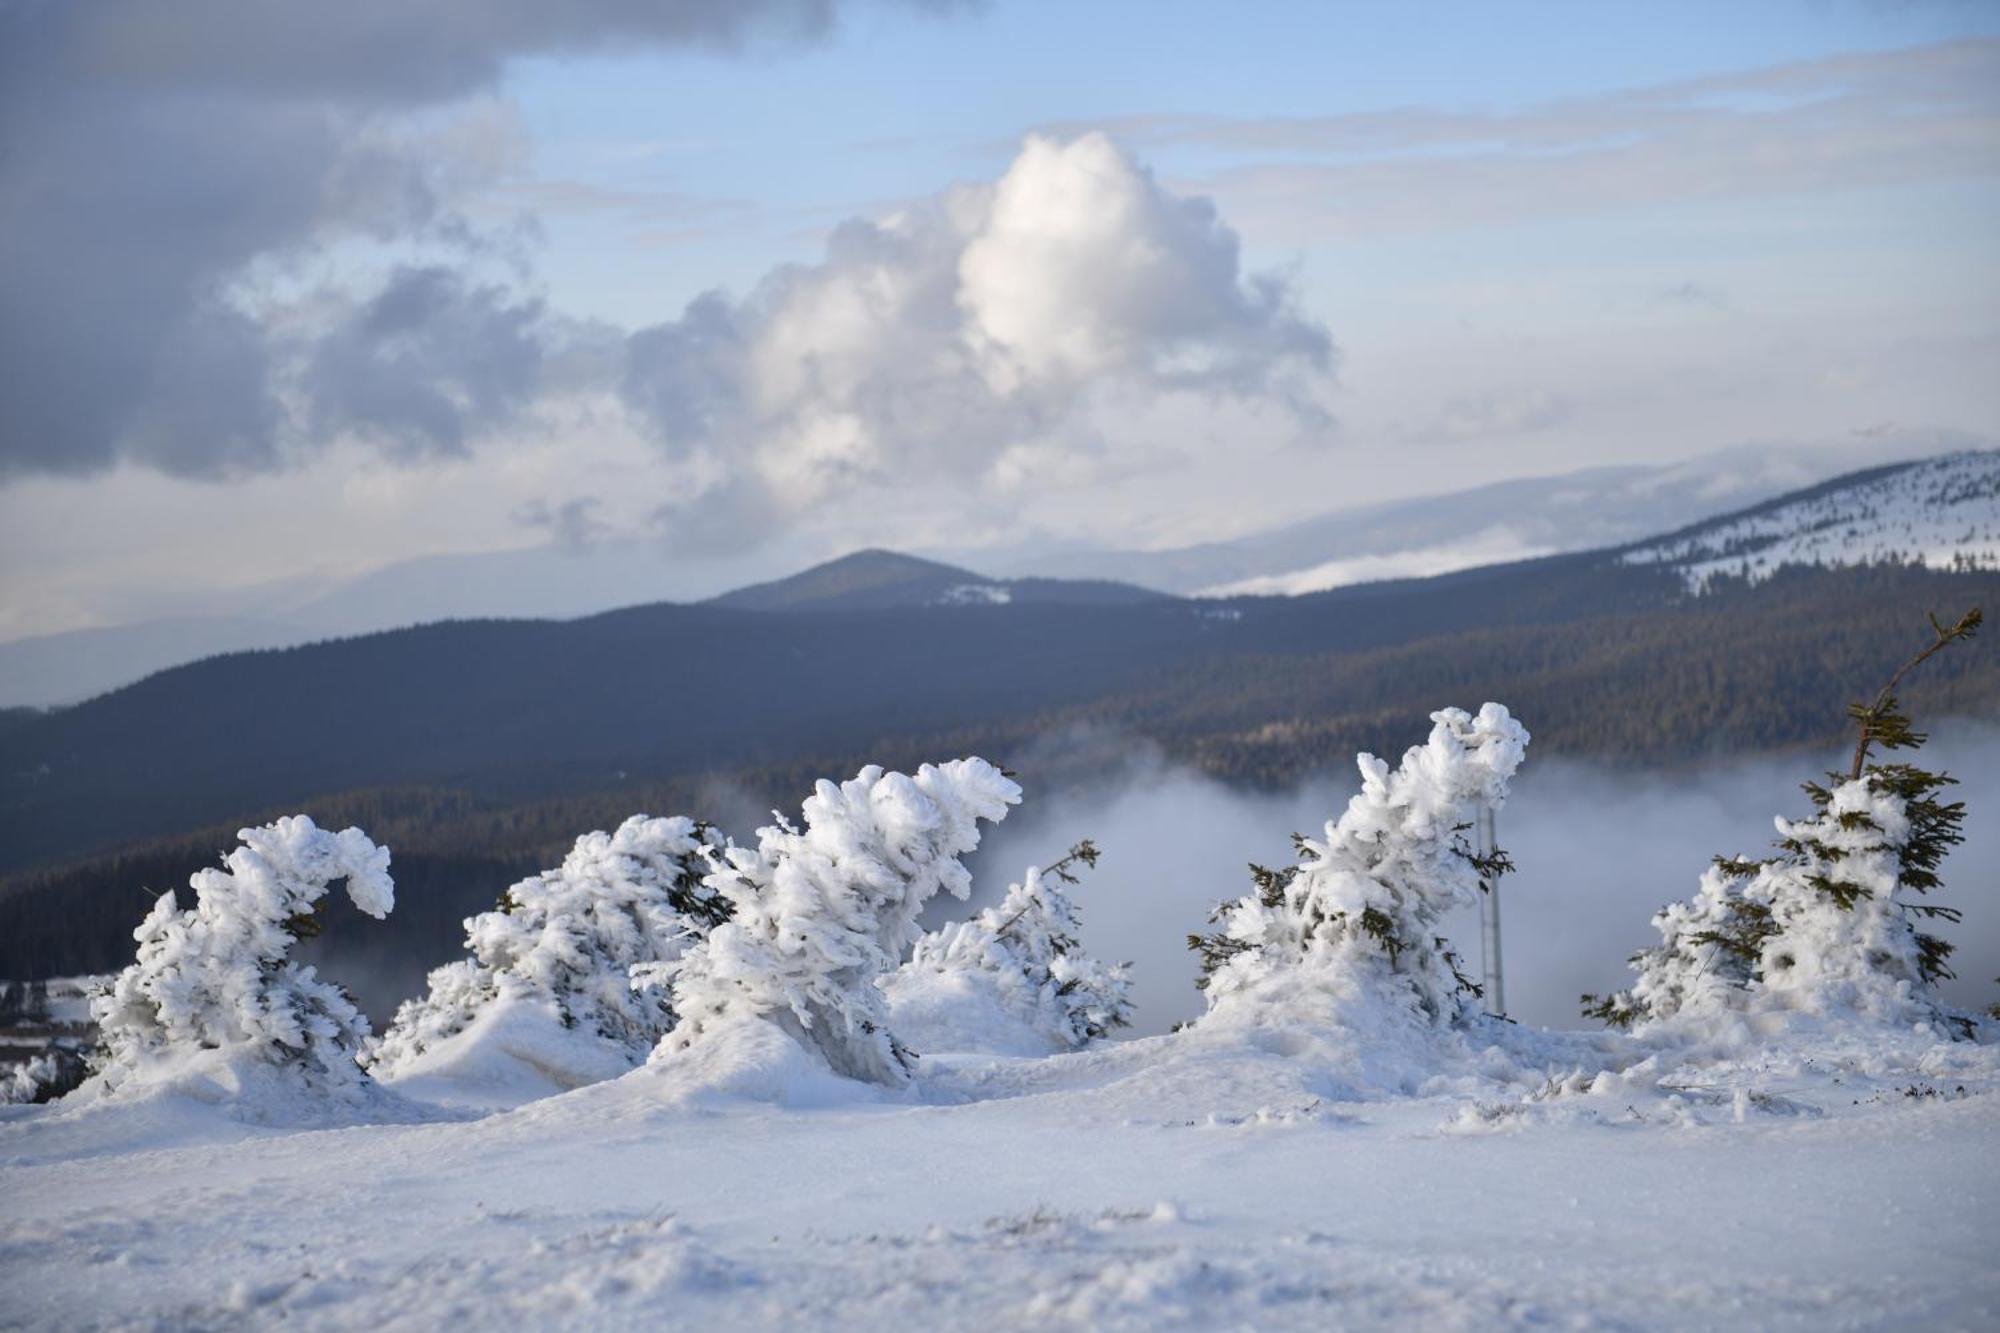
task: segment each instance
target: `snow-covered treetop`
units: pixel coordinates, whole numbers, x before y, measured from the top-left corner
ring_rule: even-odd
[[[554,995],[573,990],[580,981],[610,970],[621,974],[635,963],[677,956],[686,937],[726,919],[728,904],[701,880],[710,868],[702,853],[720,842],[711,829],[685,817],[659,818],[637,815],[625,820],[614,833],[596,831],[580,836],[559,867],[522,880],[509,888],[500,908],[467,920],[467,945],[480,965]]]
[[[837,1072],[878,1082],[903,1077],[904,1056],[887,1032],[885,1008],[876,980],[899,964],[920,933],[917,922],[924,904],[939,891],[963,899],[969,895],[969,874],[959,858],[978,846],[981,821],[998,821],[1020,798],[1020,787],[984,759],[971,758],[922,767],[912,776],[868,766],[844,783],[821,781],[803,806],[803,831],[783,819],[760,830],[755,848],[730,847],[707,882],[734,910],[687,959],[675,981],[675,1003],[683,1023],[669,1041],[694,1040],[707,1021],[725,1013],[770,1016],[823,1053]]]
[[[371,1070],[386,1078],[410,1073],[432,1051],[431,1064],[471,1055],[480,1041],[508,1049],[535,1041],[535,1069],[559,1082],[578,1084],[638,1065],[675,1022],[666,987],[648,984],[657,968],[670,966],[729,913],[728,903],[702,881],[712,867],[708,855],[725,842],[713,827],[684,817],[662,818],[634,815],[610,833],[596,831],[580,836],[560,866],[514,883],[497,908],[466,920],[466,941],[472,957],[433,970],[425,995],[405,1002],[367,1057]],[[450,1052],[441,1049],[473,1028],[484,1014],[500,1027],[465,1037]]]
[[[1062,885],[1066,881],[1056,865],[1049,872],[1030,865],[1020,882],[1011,884],[1003,900],[966,920],[951,922],[915,941],[909,965],[948,967],[976,965],[997,947],[1028,964],[1046,968],[1049,960],[1076,947],[1081,915]],[[1095,848],[1087,843],[1079,845],[1089,847],[1094,861]]]
[[[283,960],[296,936],[298,920],[308,917],[333,881],[345,880],[349,898],[360,911],[379,920],[387,917],[395,903],[389,849],[375,845],[358,827],[335,832],[320,829],[308,815],[297,815],[278,819],[274,824],[238,830],[241,846],[227,854],[223,868],[203,868],[189,878],[197,901],[186,919],[208,958],[247,956],[263,963]],[[172,892],[155,902],[154,917],[176,910]]]
[[[984,759],[973,758],[922,766],[914,777],[870,765],[840,785],[821,779],[803,806],[804,832],[783,821],[760,830],[756,848],[730,848],[722,854],[728,867],[707,882],[740,908],[745,905],[732,888],[756,884],[758,910],[777,919],[830,918],[852,937],[851,945],[896,962],[915,942],[920,907],[939,891],[963,901],[970,893],[970,875],[959,858],[978,847],[981,821],[999,821],[1020,798],[1020,787]],[[872,908],[864,923],[839,910],[852,902]]]
[[[1301,861],[1284,871],[1259,873],[1259,890],[1217,910],[1218,933],[1190,940],[1202,955],[1211,1005],[1311,970],[1407,1000],[1433,1022],[1459,1017],[1461,996],[1474,992],[1436,928],[1447,910],[1475,901],[1483,876],[1505,868],[1504,859],[1481,862],[1467,836],[1479,809],[1498,809],[1507,798],[1509,781],[1524,757],[1530,735],[1502,706],[1488,702],[1476,716],[1455,708],[1438,711],[1426,742],[1409,749],[1396,769],[1369,753],[1356,757],[1363,786],[1320,839],[1299,839]]]
[[[1431,714],[1433,727],[1424,745],[1410,748],[1394,771],[1381,758],[1365,753],[1356,757],[1364,785],[1337,822],[1329,824],[1324,841],[1305,841],[1306,854],[1329,868],[1380,868],[1398,858],[1421,856],[1443,858],[1449,854],[1448,837],[1476,807],[1498,809],[1507,799],[1509,781],[1524,758],[1530,735],[1500,704],[1488,702],[1475,717],[1453,707]],[[1462,867],[1465,858],[1456,856],[1451,864]],[[1476,879],[1455,878],[1476,887]]]
[[[384,918],[395,904],[389,852],[353,827],[334,834],[301,814],[238,833],[243,845],[226,856],[224,867],[200,870],[190,878],[196,905],[181,911],[175,893],[162,894],[136,933],[139,957],[93,1003],[113,1082],[148,1058],[172,1051],[239,1048],[270,1061],[308,1059],[322,1071],[342,1078],[359,1075],[352,1059],[368,1025],[343,992],[288,960],[289,949],[332,882],[344,879],[354,905],[369,916]]]
[[[1065,886],[1077,883],[1073,865],[1096,865],[1097,848],[1086,839],[1046,870],[1031,866],[999,903],[966,920],[948,924],[918,939],[909,959],[887,984],[898,1022],[908,1006],[939,1008],[935,995],[925,1007],[924,994],[933,979],[944,979],[948,989],[981,990],[999,1010],[1056,1049],[1074,1048],[1131,1021],[1130,979],[1124,964],[1107,964],[1083,951],[1080,944],[1081,915]]]

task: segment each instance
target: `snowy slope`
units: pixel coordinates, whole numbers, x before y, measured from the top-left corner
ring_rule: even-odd
[[[1936,568],[2000,568],[2000,450],[1958,453],[1861,474],[1851,481],[1814,489],[1805,495],[1699,525],[1623,553],[1626,564],[1673,566],[1697,592],[1720,574],[1761,581],[1785,565],[1837,566],[1889,562],[1920,563]]]
[[[930,1057],[915,1088],[895,1097],[816,1082],[764,1089],[778,1100],[688,1096],[660,1066],[479,1120],[422,1124],[419,1108],[381,1123],[309,1130],[249,1124],[191,1098],[0,1112],[0,1325],[29,1327],[592,1328],[1659,1328],[1994,1327],[2000,1296],[1988,1239],[2000,1206],[1995,1049],[1904,1038],[1666,1074],[1658,1063],[1565,1083],[1532,1068],[1536,1051],[1557,1071],[1613,1061],[1609,1038],[1523,1033],[1512,1052],[1473,1053],[1454,1074],[1359,1070],[1338,1050],[1275,1032],[1244,1042],[1181,1033],[1040,1060]]]

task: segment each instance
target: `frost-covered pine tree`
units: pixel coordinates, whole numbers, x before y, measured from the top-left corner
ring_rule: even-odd
[[[0,1069],[0,1104],[35,1104],[57,1100],[78,1087],[88,1075],[88,1063],[84,1054],[68,1045],[54,1044],[35,1054],[27,1060]]]
[[[1871,750],[1915,749],[1926,740],[1901,712],[1894,691],[1908,672],[1944,648],[1972,637],[1982,620],[1976,608],[1949,627],[1932,619],[1933,641],[1895,672],[1873,701],[1849,708],[1859,734],[1850,767],[1804,787],[1816,812],[1805,819],[1776,819],[1778,855],[1764,859],[1720,858],[1709,868],[1692,900],[1668,905],[1652,919],[1662,941],[1632,958],[1637,979],[1630,989],[1604,997],[1584,995],[1585,1014],[1621,1027],[1735,1012],[1814,1015],[1902,1025],[1926,1022],[1969,1036],[1972,1020],[1941,1005],[1934,984],[1949,977],[1951,944],[1921,928],[1929,919],[1959,920],[1958,910],[1913,899],[1939,886],[1938,867],[1950,848],[1962,840],[1963,804],[1940,799],[1953,778],[1906,763],[1873,763]]]
[[[882,982],[897,1036],[922,1048],[1033,1054],[1073,1049],[1131,1022],[1129,964],[1108,964],[1084,952],[1079,942],[1080,914],[1066,887],[1077,884],[1076,866],[1095,866],[1099,853],[1087,839],[1045,870],[1031,867],[1000,903],[967,920],[951,923],[916,940],[910,959]]]
[[[1020,788],[997,767],[974,757],[901,774],[870,765],[839,786],[823,780],[803,805],[803,830],[783,820],[760,830],[755,848],[730,847],[706,883],[731,905],[732,915],[670,971],[679,1024],[657,1048],[655,1061],[670,1061],[743,1022],[772,1023],[846,1077],[888,1084],[906,1079],[911,1054],[890,1034],[886,999],[876,983],[901,962],[920,932],[917,915],[939,890],[964,900],[970,878],[959,858],[978,846],[981,821],[999,821],[1020,797]]]
[[[1200,957],[1210,1016],[1293,1019],[1358,1028],[1395,1024],[1451,1025],[1475,1014],[1479,991],[1438,929],[1448,910],[1475,903],[1485,880],[1510,868],[1503,854],[1480,855],[1468,838],[1478,811],[1503,805],[1510,779],[1524,758],[1529,735],[1504,707],[1488,702],[1476,716],[1454,708],[1435,713],[1427,742],[1409,749],[1396,769],[1371,754],[1357,756],[1363,787],[1320,840],[1297,839],[1301,860],[1276,872],[1253,866],[1255,891],[1216,909],[1214,933],[1189,937]]]
[[[675,1019],[664,989],[632,986],[633,969],[675,960],[728,915],[728,904],[701,881],[712,867],[707,855],[724,843],[712,826],[689,819],[634,815],[609,834],[598,830],[579,837],[559,867],[522,880],[507,891],[496,908],[465,920],[468,958],[431,971],[426,995],[404,1003],[365,1061],[379,1077],[481,1065],[508,1058],[524,1062],[565,1087],[596,1081],[640,1065]]]
[[[228,854],[222,869],[206,868],[190,877],[195,906],[182,910],[173,891],[161,895],[135,934],[138,958],[91,1001],[102,1045],[94,1085],[106,1092],[173,1076],[196,1061],[244,1059],[293,1071],[305,1084],[328,1092],[355,1088],[367,1078],[355,1060],[370,1028],[345,992],[288,958],[294,939],[317,932],[316,906],[333,882],[344,880],[353,905],[372,917],[385,918],[395,903],[389,852],[354,827],[334,834],[301,814],[238,832],[242,845]]]

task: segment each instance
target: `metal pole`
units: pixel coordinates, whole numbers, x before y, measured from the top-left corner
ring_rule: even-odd
[[[1487,1011],[1496,1016],[1504,1016],[1506,1012],[1502,960],[1500,905],[1500,876],[1492,876],[1485,881],[1481,904],[1483,984]],[[1491,856],[1497,848],[1496,820],[1493,809],[1487,806],[1479,812],[1477,823],[1479,849],[1482,856]]]

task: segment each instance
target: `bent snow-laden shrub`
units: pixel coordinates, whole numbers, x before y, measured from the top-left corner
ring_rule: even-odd
[[[1893,690],[1908,671],[1947,646],[1971,638],[1982,620],[1976,609],[1949,627],[1933,620],[1934,641],[1897,671],[1873,701],[1849,709],[1859,733],[1850,768],[1804,786],[1816,813],[1802,819],[1777,818],[1778,853],[1765,859],[1720,858],[1706,871],[1692,900],[1668,905],[1652,919],[1662,943],[1633,957],[1637,979],[1630,989],[1604,997],[1584,995],[1585,1014],[1622,1027],[1676,1021],[1683,1026],[1730,1013],[1773,1018],[1796,1015],[1897,1027],[1927,1023],[1960,1036],[1972,1036],[1976,1020],[1941,1004],[1934,984],[1952,975],[1946,963],[1953,946],[1922,928],[1932,919],[1959,920],[1957,909],[1917,900],[1939,886],[1938,866],[1951,847],[1962,841],[1963,804],[1941,799],[1952,778],[1906,763],[1873,763],[1872,749],[1916,749],[1927,740],[1901,712]]]
[[[1209,1010],[1200,1023],[1225,1014],[1252,1021],[1296,1021],[1361,1029],[1418,1025],[1448,1027],[1476,1014],[1479,989],[1465,974],[1439,927],[1449,909],[1475,903],[1484,879],[1509,868],[1503,854],[1479,855],[1469,837],[1479,810],[1500,808],[1530,735],[1499,704],[1487,703],[1476,716],[1455,708],[1436,712],[1427,742],[1408,750],[1396,769],[1371,754],[1357,756],[1363,787],[1320,840],[1298,839],[1300,862],[1276,871],[1254,867],[1255,891],[1216,909],[1214,933],[1189,938],[1200,957]]]
[[[890,1032],[888,1006],[877,981],[899,964],[920,932],[916,921],[925,903],[941,890],[963,900],[969,893],[969,874],[959,858],[978,846],[981,821],[998,821],[1021,796],[1017,784],[982,758],[966,758],[904,774],[870,766],[840,785],[822,780],[803,806],[803,830],[783,821],[760,830],[755,848],[730,847],[706,883],[728,902],[732,915],[679,963],[640,972],[640,982],[667,976],[681,1021],[654,1053],[656,1062],[672,1063],[710,1038],[749,1023],[775,1025],[840,1075],[883,1084],[905,1080],[912,1055]]]
[[[195,905],[183,911],[174,892],[163,893],[135,934],[138,958],[91,1002],[102,1045],[93,1084],[105,1093],[174,1076],[205,1053],[282,1067],[318,1089],[341,1090],[366,1080],[355,1059],[370,1028],[345,992],[288,958],[294,939],[316,933],[315,908],[332,883],[344,880],[355,907],[377,919],[386,917],[395,903],[389,852],[354,827],[334,834],[302,814],[238,832],[242,845],[228,854],[222,869],[203,869],[189,878]]]
[[[69,1045],[56,1044],[0,1071],[0,1104],[37,1104],[57,1100],[82,1084],[88,1074],[87,1059],[83,1053]]]
[[[684,817],[656,818],[636,814],[613,831],[580,836],[559,867],[513,884],[496,908],[465,921],[468,958],[432,971],[426,995],[403,1003],[389,1029],[371,1046],[365,1062],[381,1078],[440,1072],[508,1081],[524,1067],[562,1088],[615,1076],[640,1064],[675,1021],[664,987],[633,988],[633,969],[675,961],[728,915],[728,903],[703,883],[711,853],[724,843],[713,827]]]
[[[1073,866],[1095,866],[1099,852],[1087,839],[1045,870],[1031,867],[998,905],[920,937],[909,960],[882,981],[896,1035],[919,1048],[1029,1055],[1074,1049],[1130,1022],[1132,1007],[1128,964],[1108,964],[1086,953],[1079,942],[1080,914],[1066,888],[1078,882]]]

